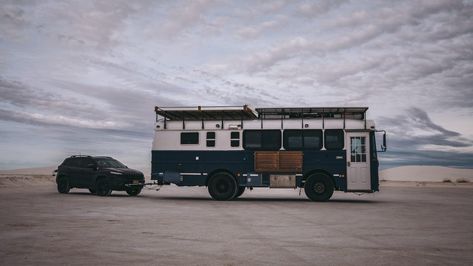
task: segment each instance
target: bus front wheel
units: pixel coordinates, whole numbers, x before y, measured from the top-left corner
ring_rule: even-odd
[[[306,181],[304,186],[304,190],[307,197],[313,201],[328,201],[333,194],[334,190],[334,185],[331,179],[327,174],[323,173],[316,173],[309,176]]]
[[[229,200],[233,199],[236,195],[238,191],[238,186],[236,181],[234,177],[227,173],[223,172],[219,173],[213,174],[208,183],[208,189],[209,193],[213,199],[218,200]]]

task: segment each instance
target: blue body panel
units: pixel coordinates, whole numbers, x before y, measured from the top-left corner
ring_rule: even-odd
[[[205,186],[208,178],[213,172],[223,170],[228,171],[237,177],[238,181],[241,186],[261,186],[265,187],[269,186],[269,174],[263,174],[251,177],[251,174],[255,175],[254,166],[254,151],[241,150],[237,151],[184,151],[180,150],[176,151],[152,151],[152,179],[164,184],[173,183],[179,186]],[[337,190],[346,191],[347,186],[346,181],[346,158],[345,151],[341,150],[337,151],[304,151],[303,168],[302,174],[296,177],[297,186],[303,187],[303,175],[307,175],[316,170],[322,170],[332,176]]]
[[[374,191],[379,191],[379,164],[378,157],[376,149],[376,141],[375,134],[374,132],[370,132],[370,155],[371,153],[370,160],[370,164],[371,184],[371,189],[374,193]]]
[[[346,191],[347,187],[346,176],[346,150],[338,150],[334,151],[326,150],[321,151],[304,151],[303,168],[303,175],[305,176],[316,170],[321,170],[326,172],[333,177],[336,189]]]

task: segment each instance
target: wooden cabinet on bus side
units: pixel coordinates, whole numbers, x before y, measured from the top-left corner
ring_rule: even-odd
[[[256,151],[254,156],[255,168],[255,172],[260,173],[284,173],[291,174],[302,173],[303,151]]]

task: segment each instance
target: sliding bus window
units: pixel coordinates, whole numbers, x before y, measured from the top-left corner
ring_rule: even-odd
[[[322,130],[284,130],[284,148],[287,150],[320,150],[322,147]]]
[[[344,147],[344,131],[340,129],[329,129],[325,130],[325,148],[328,150],[342,150]]]
[[[243,133],[243,145],[244,149],[249,150],[279,150],[281,147],[281,130],[245,130]]]

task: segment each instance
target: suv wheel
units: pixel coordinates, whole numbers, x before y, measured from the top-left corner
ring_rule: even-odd
[[[64,194],[69,193],[70,189],[70,186],[68,178],[61,176],[63,177],[59,177],[57,181],[57,189],[59,193],[63,193]]]
[[[234,177],[227,173],[223,172],[212,175],[208,183],[208,189],[209,193],[213,199],[218,200],[230,200],[234,198],[238,191],[238,186],[236,181]]]
[[[126,190],[125,190],[128,195],[133,196],[137,196],[141,192],[143,187],[139,186],[130,186],[132,187],[127,187]]]
[[[106,178],[102,178],[98,180],[96,184],[96,194],[100,196],[108,196],[111,194],[112,190],[108,181]]]

